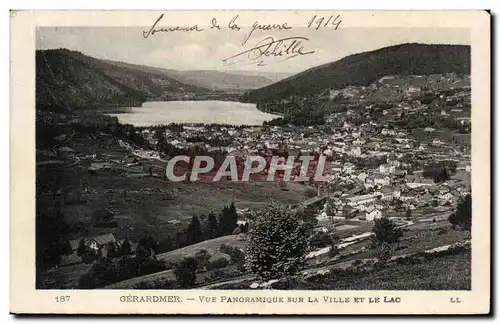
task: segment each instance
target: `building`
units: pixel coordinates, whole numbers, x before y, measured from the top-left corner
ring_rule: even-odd
[[[373,182],[375,185],[386,186],[390,185],[390,180],[391,180],[389,176],[381,174],[375,174],[373,178]]]
[[[373,221],[382,217],[382,211],[378,209],[373,206],[369,206],[371,207],[367,209],[365,215],[365,220],[368,221]]]
[[[396,168],[395,165],[385,164],[381,164],[379,167],[379,172],[383,174],[387,174],[394,173]]]
[[[343,172],[347,173],[351,173],[354,172],[355,168],[355,165],[352,163],[348,163],[344,164],[343,168]]]
[[[374,192],[374,194],[376,194],[380,196],[382,200],[391,200],[395,198],[399,198],[401,194],[400,190],[395,190],[389,187],[384,187]]]
[[[109,234],[100,235],[92,237],[87,238],[83,238],[84,244],[92,250],[97,252],[99,250],[105,252],[110,244],[119,244],[113,235],[114,234],[108,233]],[[70,240],[70,244],[73,251],[77,250],[82,239]]]
[[[377,194],[365,194],[367,195],[354,196],[345,198],[348,205],[355,207],[356,206],[360,205],[374,202],[381,197]]]
[[[368,176],[365,172],[361,172],[357,177],[358,179],[364,183],[365,183]]]
[[[350,156],[351,155],[356,157],[360,157],[362,155],[361,148],[358,146],[351,148]]]

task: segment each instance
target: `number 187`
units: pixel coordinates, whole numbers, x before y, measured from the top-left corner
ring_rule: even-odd
[[[64,296],[56,296],[55,299],[56,302],[69,302],[70,300],[70,296],[68,295]]]

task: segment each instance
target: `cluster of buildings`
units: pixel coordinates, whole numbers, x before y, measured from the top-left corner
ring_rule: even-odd
[[[395,127],[393,121],[397,121],[403,115],[435,113],[441,107],[444,112],[462,123],[470,123],[470,76],[451,74],[424,76],[386,76],[369,86],[349,87],[327,91],[318,96],[334,100],[340,98],[350,107],[349,101],[356,103],[350,108],[328,114],[324,125],[310,126],[277,126],[249,127],[222,125],[184,125],[179,129],[166,128],[165,137],[169,143],[180,148],[200,147],[207,152],[220,151],[243,157],[254,154],[293,156],[308,154],[325,155],[328,162],[324,171],[329,184],[322,184],[324,188],[334,188],[327,194],[332,197],[329,217],[359,218],[371,220],[395,209],[412,209],[427,205],[436,206],[455,203],[470,191],[470,141],[460,144],[443,137],[447,131],[428,127],[419,130],[424,136],[417,137],[405,128]],[[457,175],[449,180],[438,184],[433,179],[423,176],[424,166],[441,161],[454,161]],[[425,94],[431,91],[438,93],[429,102],[425,102]],[[153,132],[145,129],[146,134],[154,143]]]

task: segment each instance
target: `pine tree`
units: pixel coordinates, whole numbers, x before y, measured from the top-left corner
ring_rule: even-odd
[[[228,234],[232,234],[232,233],[237,226],[238,218],[237,211],[234,202],[232,202],[229,208],[229,214],[228,212],[229,222],[229,227],[230,233]]]
[[[308,239],[311,234],[311,229],[302,221],[297,213],[293,213],[289,207],[284,205],[273,203],[268,209],[256,215],[255,219],[252,223],[249,230],[246,253],[247,255],[247,267],[253,272],[257,274],[264,279],[280,278],[287,275],[291,275],[297,272],[300,268],[304,260],[309,244]]]
[[[121,246],[121,254],[122,256],[126,256],[130,254],[131,252],[131,247],[130,243],[128,239],[125,239]]]
[[[233,202],[229,207],[225,206],[222,211],[219,218],[219,223],[220,235],[228,235],[232,234],[234,230],[237,226],[237,222],[238,218],[235,206]]]
[[[143,247],[147,250],[151,250],[156,253],[158,253],[158,243],[150,234],[146,232],[143,237],[139,240],[138,245]]]
[[[210,212],[208,216],[208,228],[209,234],[208,234],[210,238],[214,238],[218,236],[219,226],[217,219],[217,218],[213,212]]]
[[[85,244],[84,238],[79,241],[79,245],[77,249],[77,254],[79,257],[83,257],[85,254],[87,250],[87,246]]]
[[[201,228],[201,224],[197,216],[193,216],[189,225],[188,224],[187,233],[187,244],[189,245],[197,243],[203,240],[203,233]]]

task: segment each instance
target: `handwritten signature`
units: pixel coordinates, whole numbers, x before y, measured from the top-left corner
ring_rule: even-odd
[[[224,64],[228,65],[240,62],[235,60],[236,59],[246,55],[249,61],[256,62],[260,66],[266,66],[264,60],[269,57],[283,57],[283,60],[287,60],[299,56],[314,54],[315,50],[306,50],[304,43],[310,40],[305,37],[289,37],[277,39],[272,36],[268,36],[257,43],[254,47],[233,55],[222,60]]]

